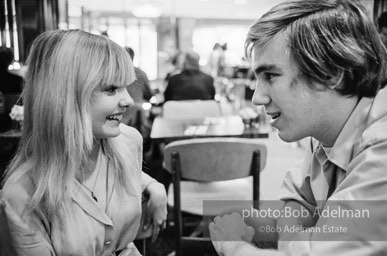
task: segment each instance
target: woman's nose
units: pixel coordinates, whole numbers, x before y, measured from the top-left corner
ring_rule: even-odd
[[[120,107],[124,108],[128,108],[134,105],[134,101],[132,97],[131,97],[126,89],[126,87],[123,91],[122,97],[119,103]]]
[[[262,85],[261,87],[257,81],[254,93],[252,100],[253,104],[257,106],[264,105],[269,105],[269,104],[271,101],[271,99],[269,95],[263,87]]]

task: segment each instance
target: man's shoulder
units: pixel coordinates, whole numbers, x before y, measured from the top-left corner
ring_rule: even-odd
[[[134,67],[136,75],[137,73],[146,75],[145,70],[144,72],[141,68],[137,67]]]
[[[387,142],[387,115],[386,115],[376,120],[366,128],[362,134],[361,139],[364,145],[367,146],[380,143],[383,142]]]
[[[380,90],[374,99],[370,108],[366,122],[367,124],[365,129],[362,135],[362,140],[366,143],[376,143],[384,141],[387,141],[387,89],[385,88]]]
[[[188,78],[187,75],[180,73],[179,74],[175,74],[169,77],[168,83],[168,87],[181,87],[181,83],[182,85],[187,78]]]
[[[144,78],[148,79],[147,76],[147,75],[141,68],[137,67],[135,67],[135,72],[136,76],[140,77],[144,79],[146,79]]]
[[[183,70],[181,73],[172,74],[169,78],[169,81],[180,79],[183,77],[187,76]]]
[[[377,98],[373,99],[372,103],[370,107],[367,111],[366,118],[364,118],[364,124],[359,124],[359,133],[357,133],[356,139],[352,151],[355,156],[362,152],[379,148],[380,145],[383,144],[387,145],[387,99],[381,95],[377,95]]]
[[[204,79],[209,81],[213,81],[213,77],[210,75],[201,71],[198,72],[200,72],[200,76]]]

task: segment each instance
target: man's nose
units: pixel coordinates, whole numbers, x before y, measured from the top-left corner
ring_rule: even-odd
[[[263,87],[264,86],[260,86],[259,82],[256,82],[256,85],[254,93],[252,100],[253,104],[257,106],[264,105],[268,105],[271,101],[271,99],[268,93]]]

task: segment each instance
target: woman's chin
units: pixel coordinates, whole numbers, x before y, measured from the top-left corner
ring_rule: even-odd
[[[116,137],[120,135],[121,131],[120,132],[120,127],[117,127],[113,129],[109,129],[108,131],[103,131],[96,133],[94,133],[94,136],[99,139],[102,139]]]

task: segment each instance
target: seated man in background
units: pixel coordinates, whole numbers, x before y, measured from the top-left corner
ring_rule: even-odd
[[[169,79],[164,95],[165,101],[176,100],[210,100],[214,99],[215,93],[214,80],[211,76],[206,74],[199,70],[199,57],[197,53],[191,52],[185,52],[184,55],[183,69],[180,74],[172,75]]]
[[[135,103],[139,103],[148,102],[152,96],[152,91],[150,87],[148,78],[146,74],[143,70],[138,67],[134,67],[136,76],[136,80],[129,86],[127,88],[128,91]],[[124,47],[125,49],[129,54],[133,62],[135,54],[133,49],[129,47]]]
[[[184,57],[184,53],[179,51],[171,58],[171,62],[170,60],[172,66],[170,71],[167,74],[164,80],[166,86],[171,76],[181,73],[183,67]]]
[[[149,101],[153,94],[149,84],[148,78],[146,74],[143,70],[138,67],[134,67],[136,80],[131,84],[126,87],[129,94],[134,101],[134,105],[128,109],[124,114],[122,121],[125,124],[135,128],[140,132],[143,138],[143,148],[144,152],[148,151],[151,145],[150,134],[152,123],[148,116],[147,117],[144,110],[142,107],[142,103]],[[129,54],[133,63],[135,54],[133,49],[129,47],[124,47]]]
[[[292,0],[281,3],[262,16],[250,29],[245,43],[247,55],[252,56],[252,67],[257,80],[253,103],[264,106],[273,126],[278,129],[278,136],[288,143],[312,136],[311,144],[306,150],[303,162],[286,175],[280,193],[284,205],[275,216],[268,213],[270,209],[262,203],[260,207],[261,216],[250,219],[244,218],[235,213],[216,218],[210,225],[210,231],[214,246],[218,253],[225,256],[274,255],[387,255],[387,216],[385,210],[387,206],[387,92],[385,86],[387,79],[386,65],[387,53],[376,28],[359,2],[354,0]],[[260,246],[259,241],[278,241],[278,251],[263,250],[250,243],[254,233],[255,245]],[[353,213],[362,210],[358,217],[344,213]]]

